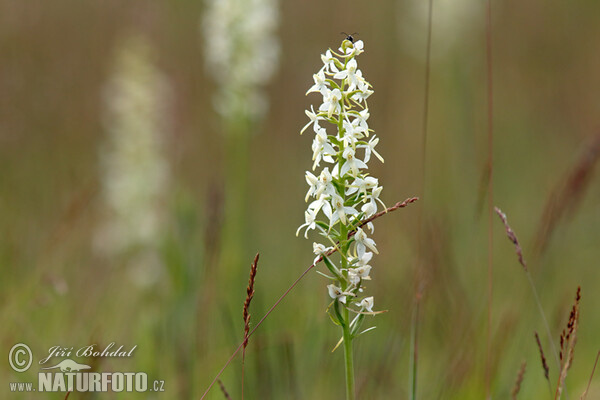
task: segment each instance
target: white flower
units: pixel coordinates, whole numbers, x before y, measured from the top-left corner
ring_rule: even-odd
[[[367,136],[369,135],[368,128],[369,130],[367,121],[370,116],[370,112],[369,114],[367,107],[361,111],[357,113],[353,113],[356,117],[354,121],[353,120],[353,125],[358,125],[365,130]]]
[[[332,184],[333,178],[327,167],[320,173],[319,178],[307,171],[306,174],[306,180],[310,187],[305,198],[306,202],[311,195],[319,199],[325,195],[330,195],[335,193],[335,189]]]
[[[364,265],[366,266],[361,266],[354,269],[352,271],[362,279],[369,280],[370,278],[369,274],[372,267],[369,265]]]
[[[356,75],[357,71],[357,63],[354,58],[347,62],[345,69],[335,74],[334,77],[336,79],[347,79],[349,84],[348,91],[352,91],[358,86],[359,82]]]
[[[357,267],[349,269],[348,274],[349,279],[351,284],[355,286],[362,280],[370,280],[370,272],[372,268],[370,265],[361,265]],[[372,252],[368,252],[364,254],[369,254],[372,256]]]
[[[367,99],[370,95],[374,93],[372,90],[366,90],[364,91],[355,93],[352,97],[353,100],[359,102],[359,103]]]
[[[366,215],[368,217],[374,215],[377,211],[377,205],[376,201],[379,201],[385,209],[385,204],[378,198],[381,193],[384,187],[378,187],[372,190],[371,195],[367,197],[367,203],[364,204],[361,209]]]
[[[351,98],[356,102],[360,103],[368,98],[374,92],[369,89],[369,83],[363,78],[360,69],[356,74],[356,79],[358,82],[358,90]]]
[[[332,247],[326,247],[325,245],[315,242],[313,242],[313,253],[318,256],[320,256],[325,254],[331,250],[332,250]]]
[[[374,233],[374,224],[371,222],[370,222],[366,224],[367,228],[369,229],[371,233]]]
[[[322,257],[324,257],[327,253],[333,249],[332,247],[326,247],[325,245],[318,243],[314,242],[313,245],[313,252],[316,256],[316,257],[313,262],[313,264],[316,264],[318,260]]]
[[[164,226],[167,216],[164,205],[169,192],[170,172],[169,163],[165,153],[165,145],[170,133],[169,108],[171,104],[171,87],[169,81],[156,65],[156,50],[146,36],[133,32],[118,41],[111,73],[104,87],[104,112],[102,118],[107,136],[100,152],[100,194],[103,214],[93,239],[94,250],[100,254],[112,257],[126,254],[125,265],[134,283],[143,287],[156,284],[165,270],[158,250],[165,231]]]
[[[309,189],[305,197],[305,202],[308,201],[309,197],[315,194],[318,188],[319,183],[319,179],[309,171],[306,171],[306,176],[305,174],[306,181],[309,185]]]
[[[355,157],[355,150],[351,147],[347,147],[344,151],[342,156],[346,160],[343,165],[340,172],[342,176],[346,175],[350,171],[352,172],[351,176],[356,177],[359,173],[359,168],[369,168],[364,162],[360,160]]]
[[[329,156],[335,155],[336,152],[328,140],[327,135],[327,131],[321,127],[316,134],[312,144],[313,154],[313,161],[314,161],[312,169],[314,170],[320,164],[321,158],[328,162],[333,162],[333,159]]]
[[[364,52],[364,44],[362,40],[359,40],[353,43],[349,41],[350,45],[344,49],[345,48],[339,47],[339,51],[343,53],[348,57],[352,56],[356,56]]]
[[[310,121],[302,128],[301,134],[312,125],[315,135],[312,143],[313,171],[324,161],[333,165],[324,167],[319,174],[306,171],[305,178],[309,187],[304,200],[312,199],[305,213],[305,223],[298,228],[297,234],[306,227],[305,238],[309,230],[316,229],[331,243],[345,244],[336,248],[344,262],[341,270],[334,270],[333,283],[327,286],[329,296],[347,307],[348,301],[364,291],[361,283],[370,280],[371,265],[369,265],[374,253],[378,253],[375,243],[360,227],[358,217],[371,216],[377,212],[379,197],[382,191],[378,179],[367,175],[368,162],[373,154],[384,161],[374,149],[380,140],[374,135],[369,139],[371,131],[367,122],[370,116],[366,100],[373,92],[369,83],[365,80],[355,57],[363,52],[363,42],[345,39],[342,43],[339,54],[329,50],[321,56],[323,67],[313,76],[314,84],[307,92],[321,93],[322,101],[317,111],[312,107],[305,112]],[[315,264],[335,249],[319,243],[313,243],[314,260]],[[373,312],[373,297],[366,297],[357,304],[361,311]],[[348,234],[355,229],[354,235],[348,248]],[[357,149],[364,149],[364,157],[357,157]],[[331,270],[333,261],[327,256],[326,264]],[[365,229],[373,230],[373,224],[368,222]],[[327,219],[329,228],[325,226]]]
[[[342,98],[342,94],[339,89],[336,88],[332,90],[327,89],[327,90],[323,95],[323,104],[320,106],[319,111],[327,111],[328,118],[332,118],[333,114],[339,114],[341,111],[341,105],[340,103]]]
[[[325,54],[320,56],[324,65],[323,69],[327,70],[330,73],[335,73],[339,71],[336,65],[337,60],[332,54],[331,50],[327,50]]]
[[[301,225],[298,229],[296,233],[297,237],[300,231],[303,227],[308,227],[305,231],[304,237],[307,238],[307,234],[309,230],[313,230],[317,227],[316,222],[316,213],[315,211],[311,209],[307,209],[305,212],[305,223]]]
[[[329,196],[321,195],[318,199],[314,201],[309,204],[308,209],[309,209],[313,210],[315,214],[316,214],[323,208],[324,213],[328,216],[332,215],[331,206],[328,200],[329,200]]]
[[[268,102],[261,88],[271,77],[277,68],[280,49],[278,37],[275,33],[279,18],[277,0],[253,0],[249,1],[229,0],[208,0],[202,23],[202,35],[204,40],[207,66],[217,82],[219,91],[215,101],[216,110],[225,118],[233,116],[255,119],[261,117],[268,109]]]
[[[337,194],[332,194],[332,205],[334,209],[334,212],[330,219],[331,221],[330,227],[336,223],[338,219],[345,225],[347,224],[347,220],[346,215],[357,215],[358,211],[353,208],[354,207],[344,206],[344,200]]]
[[[313,106],[311,104],[311,111],[305,110],[306,115],[308,116],[310,120],[303,128],[299,134],[303,134],[306,129],[312,124],[313,124],[313,128],[316,133],[321,128],[318,122],[320,120],[324,120],[324,118],[319,116],[318,114],[314,112]]]
[[[326,80],[326,78],[324,73],[321,69],[318,73],[313,75],[313,79],[315,83],[307,92],[306,94],[308,94],[312,92],[319,92],[324,95],[326,94],[329,89],[329,84]]]
[[[356,243],[356,247],[359,259],[365,254],[366,248],[368,248],[376,254],[379,254],[374,241],[372,239],[368,238],[366,234],[361,228],[357,228],[356,233],[354,236]]]
[[[332,299],[336,299],[340,301],[341,303],[345,304],[346,302],[346,296],[342,290],[338,287],[333,284],[331,284],[327,286],[329,294],[329,295]]]
[[[155,50],[145,36],[132,35],[123,37],[117,48],[112,73],[104,88],[104,111],[103,120],[107,135],[107,141],[100,151],[102,194],[107,213],[99,232],[96,243],[99,251],[115,254],[135,248],[155,248],[160,240],[163,230],[161,226],[164,221],[161,204],[168,192],[169,166],[164,151],[169,126],[167,122],[170,93],[169,82],[155,64]]]
[[[367,197],[367,191],[376,188],[378,184],[378,179],[369,176],[369,177],[364,178],[357,177],[345,193],[348,195],[352,194],[358,191]]]
[[[345,147],[350,147],[355,148],[358,140],[362,138],[369,132],[359,125],[359,121],[355,120],[351,123],[347,119],[343,121],[344,134],[342,138],[343,143]]]
[[[369,312],[373,312],[372,308],[374,305],[374,300],[373,296],[363,299],[361,302],[357,303],[354,303],[358,306],[362,308],[361,309],[365,310],[365,309]]]
[[[370,252],[366,252],[362,254],[363,255],[352,260],[356,262],[356,263],[358,267],[363,267],[368,266],[368,264],[372,258],[374,253]]]
[[[380,139],[374,136],[369,140],[370,141],[366,144],[362,145],[358,145],[357,147],[366,149],[365,150],[365,158],[363,162],[368,163],[370,159],[372,153],[384,164],[384,160],[382,156],[374,149],[377,144],[378,144],[379,140]]]

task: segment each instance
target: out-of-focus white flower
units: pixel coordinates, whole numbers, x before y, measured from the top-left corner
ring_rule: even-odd
[[[95,248],[104,254],[112,256],[127,252],[137,254],[139,261],[130,260],[135,273],[142,285],[148,285],[155,281],[160,273],[161,267],[156,251],[162,236],[164,217],[161,212],[167,187],[169,168],[164,152],[164,137],[167,126],[167,110],[170,93],[166,79],[154,64],[154,55],[150,43],[141,36],[131,35],[122,40],[116,54],[111,76],[104,89],[105,112],[103,120],[108,136],[101,152],[101,169],[102,195],[104,203],[104,219],[95,239]]]
[[[202,31],[207,65],[219,85],[219,93],[215,101],[217,111],[227,119],[244,118],[254,119],[263,115],[268,104],[261,88],[271,77],[277,68],[280,50],[278,38],[275,33],[279,21],[278,0],[206,0],[206,12],[202,22]]]

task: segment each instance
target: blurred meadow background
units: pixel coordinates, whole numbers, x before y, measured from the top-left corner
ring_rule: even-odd
[[[321,103],[318,95],[304,96],[327,48],[338,48],[345,30],[366,43],[358,64],[375,91],[369,100],[370,125],[381,139],[378,149],[386,163],[373,162],[370,169],[384,188],[382,198],[387,205],[418,195],[420,202],[377,220],[375,235],[379,250],[368,287],[379,309],[390,310],[369,322],[378,328],[356,341],[355,363],[358,399],[406,399],[410,390],[410,336],[416,293],[420,293],[417,394],[419,399],[480,399],[485,398],[488,229],[486,189],[487,136],[485,2],[474,0],[433,0],[429,113],[425,163],[422,156],[428,2],[423,0],[337,1],[237,1],[247,8],[237,13],[216,1],[1,1],[0,6],[0,339],[4,355],[16,342],[28,343],[37,362],[52,346],[81,347],[89,344],[138,346],[130,359],[97,359],[93,371],[143,371],[165,382],[165,393],[127,394],[127,398],[198,399],[243,337],[242,309],[250,264],[256,252],[261,254],[251,315],[253,325],[313,259],[312,242],[294,235],[304,221],[305,171],[310,169],[312,132],[298,135],[307,120],[304,110]],[[492,23],[494,103],[494,203],[505,212],[520,241],[556,343],[567,321],[578,284],[582,287],[581,319],[574,359],[565,383],[569,397],[578,399],[586,388],[600,343],[600,178],[593,173],[600,151],[600,4],[596,1],[493,0]],[[324,279],[312,270],[251,338],[246,355],[245,397],[251,399],[340,399],[344,397],[342,351],[331,352],[340,335],[324,311],[329,302]],[[550,365],[553,389],[558,376],[542,321],[526,278],[499,219],[493,215],[493,290],[490,369],[492,398],[509,398],[521,362],[528,362],[519,399],[551,398],[533,334],[538,330]],[[233,399],[240,399],[240,357],[221,377]],[[37,380],[38,366],[18,375],[3,361],[0,370],[3,382]],[[11,394],[4,385],[0,398],[61,399],[65,394]],[[73,393],[69,398],[124,398],[116,393]],[[587,399],[600,398],[598,378],[593,381]],[[216,386],[206,398],[223,399]],[[228,35],[238,40],[227,50]]]

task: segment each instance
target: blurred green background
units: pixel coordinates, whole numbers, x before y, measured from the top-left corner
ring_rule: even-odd
[[[95,362],[95,371],[143,371],[165,382],[166,393],[130,395],[126,398],[198,399],[243,337],[242,308],[250,263],[257,250],[261,255],[251,313],[253,324],[312,261],[312,242],[293,235],[304,219],[305,171],[311,167],[311,134],[298,135],[307,119],[303,111],[321,100],[316,95],[304,96],[321,64],[319,54],[340,44],[340,31],[358,32],[367,50],[357,61],[376,93],[369,99],[370,125],[381,139],[378,149],[386,163],[371,162],[370,171],[384,187],[382,198],[389,205],[411,196],[421,196],[420,203],[377,220],[375,235],[379,250],[368,287],[379,309],[390,310],[372,320],[377,329],[356,341],[355,364],[359,399],[405,399],[409,391],[410,331],[416,285],[423,287],[419,332],[418,394],[421,399],[484,399],[487,295],[487,216],[485,194],[486,137],[485,8],[481,0],[434,0],[429,120],[425,180],[422,169],[422,126],[425,77],[426,0],[280,2],[277,34],[281,49],[275,73],[262,89],[269,106],[263,118],[241,128],[229,124],[213,107],[218,85],[208,72],[204,54],[208,42],[222,39],[200,29],[207,7],[200,1],[1,1],[0,6],[0,340],[5,355],[16,342],[28,343],[34,354],[34,368],[20,375],[1,362],[2,382],[37,380],[37,362],[51,346],[82,347],[93,343],[138,346],[130,359],[106,359]],[[600,274],[600,184],[592,172],[598,155],[600,100],[600,6],[597,1],[509,0],[493,3],[494,127],[494,203],[505,211],[520,240],[556,342],[565,324],[578,284],[582,287],[581,322],[573,364],[566,381],[570,398],[578,398],[586,387],[600,343]],[[106,155],[116,146],[110,134],[123,128],[111,128],[120,111],[110,111],[106,94],[115,73],[116,57],[130,33],[143,37],[164,90],[157,96],[160,111],[128,126],[153,128],[162,136],[153,150],[164,167],[149,210],[156,213],[151,236],[120,250],[102,251],[104,224],[120,215],[106,207]],[[340,399],[344,397],[342,351],[331,352],[340,334],[324,312],[329,300],[323,278],[311,271],[251,338],[246,357],[246,399]],[[499,220],[494,216],[494,284],[492,318],[492,391],[495,398],[508,398],[522,361],[528,361],[520,399],[550,398],[532,332],[539,331],[549,360],[554,389],[557,371],[533,296]],[[238,357],[221,378],[233,398],[240,399],[241,366]],[[0,398],[65,398],[63,393],[12,394],[4,383]],[[72,394],[70,398],[124,398],[124,393]],[[536,246],[549,220],[555,220],[544,248]],[[600,398],[600,384],[594,382],[587,399]],[[564,215],[543,212],[553,201]],[[207,398],[224,398],[216,386]],[[124,156],[136,166],[136,155]]]

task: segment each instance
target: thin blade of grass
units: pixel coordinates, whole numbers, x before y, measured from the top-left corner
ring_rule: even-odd
[[[591,384],[595,371],[597,365],[600,357],[600,350],[597,354],[592,371],[586,389],[582,395],[580,399],[581,400],[585,400],[587,396],[587,394],[591,385]]]

